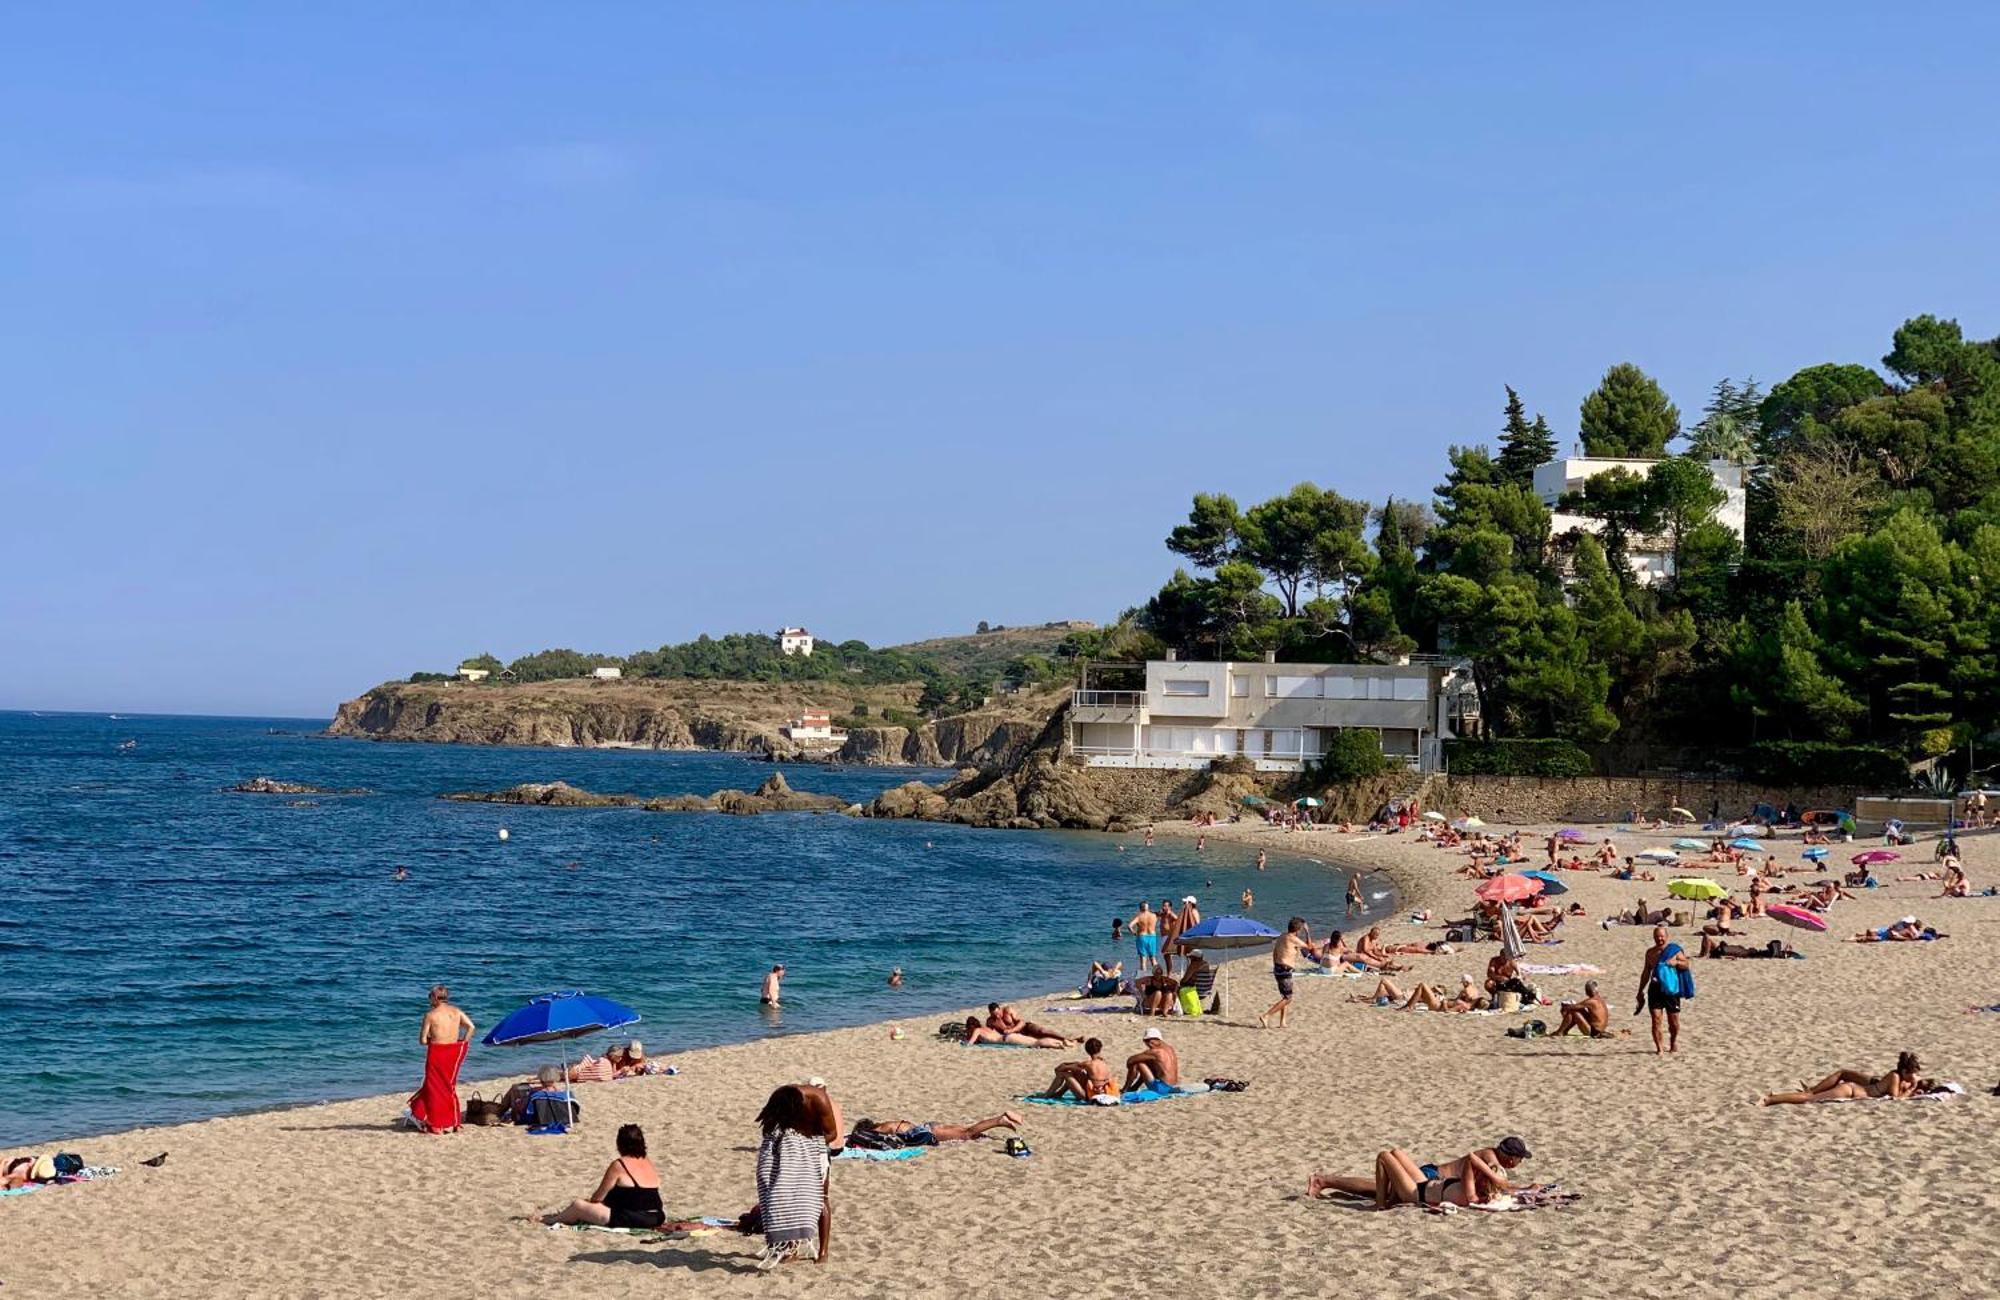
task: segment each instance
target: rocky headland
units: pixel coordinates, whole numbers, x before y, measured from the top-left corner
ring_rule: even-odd
[[[851,715],[864,706],[871,715],[914,712],[919,685],[862,686],[691,680],[569,681],[528,684],[386,683],[340,706],[328,734],[382,740],[558,747],[605,747],[736,752],[783,762],[822,762],[891,766],[1003,766],[1017,758],[1040,732],[1057,698],[1052,694],[1011,696],[995,707],[928,721],[917,727],[890,725],[852,728],[839,748],[801,746],[780,730],[809,708]]]

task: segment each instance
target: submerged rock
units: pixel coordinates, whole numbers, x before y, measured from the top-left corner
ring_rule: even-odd
[[[258,776],[240,782],[228,788],[228,792],[257,794],[298,795],[348,795],[370,793],[364,788],[343,789],[328,788],[306,783],[285,781],[263,776]]]

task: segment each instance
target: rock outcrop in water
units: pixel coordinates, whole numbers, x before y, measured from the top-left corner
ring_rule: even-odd
[[[781,774],[774,773],[753,792],[725,789],[706,796],[688,795],[644,797],[630,794],[607,794],[588,791],[563,782],[527,783],[494,792],[451,792],[438,797],[452,801],[571,808],[631,807],[656,812],[718,812],[743,816],[775,812],[845,812],[857,809],[838,797],[794,791]]]
[[[258,794],[297,795],[353,795],[370,793],[365,788],[333,789],[306,783],[285,781],[263,776],[257,776],[228,787],[228,792]]]
[[[887,709],[913,710],[921,685],[857,686],[834,682],[781,683],[637,680],[604,682],[567,681],[513,685],[442,682],[384,684],[340,706],[328,734],[369,739],[559,747],[605,747],[738,752],[777,760],[865,765],[994,766],[1007,762],[1039,733],[1053,697],[1012,697],[1006,706],[945,718],[911,729],[901,726],[855,727],[842,748],[802,748],[781,733],[791,718],[811,708],[839,714],[863,704],[876,715]]]

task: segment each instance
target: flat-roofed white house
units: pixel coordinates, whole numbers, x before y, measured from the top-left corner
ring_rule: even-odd
[[[810,657],[814,651],[815,638],[803,627],[786,627],[780,630],[778,638],[781,651],[784,655],[790,656],[795,654]]]
[[[1545,463],[1533,471],[1532,488],[1539,499],[1551,509],[1551,534],[1556,535],[1575,530],[1597,535],[1602,531],[1604,521],[1557,510],[1558,503],[1565,494],[1581,490],[1588,479],[1618,468],[1644,479],[1659,459],[1573,456]],[[1722,459],[1707,463],[1713,481],[1726,497],[1713,516],[1716,522],[1731,530],[1740,541],[1744,538],[1746,525],[1746,496],[1743,467]],[[1627,562],[1640,586],[1650,586],[1674,576],[1674,556],[1668,539],[1632,537],[1627,546]]]
[[[462,681],[470,683],[482,682],[490,676],[490,670],[462,665],[457,670],[457,677]]]
[[[1373,732],[1386,755],[1420,772],[1443,768],[1442,741],[1456,736],[1450,722],[1463,711],[1464,669],[1444,659],[1383,664],[1320,664],[1166,659],[1146,663],[1144,690],[1076,690],[1067,726],[1070,750],[1091,766],[1196,770],[1220,758],[1243,758],[1268,771],[1297,770],[1322,756],[1332,736],[1346,730]]]
[[[619,680],[622,676],[622,669],[617,666],[598,666],[593,669],[591,675],[595,680]]]
[[[805,710],[786,726],[780,728],[781,734],[796,743],[808,746],[838,746],[845,743],[848,735],[846,729],[833,726],[830,712],[823,710]]]

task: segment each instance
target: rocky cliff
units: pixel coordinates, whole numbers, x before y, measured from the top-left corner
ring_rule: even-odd
[[[711,811],[737,815],[750,815],[773,812],[841,812],[859,809],[836,797],[793,791],[782,774],[774,773],[753,792],[725,789],[706,796],[688,795],[645,797],[628,794],[601,794],[560,782],[522,784],[504,790],[453,792],[438,796],[450,801],[572,808],[632,807],[655,812]]]
[[[329,731],[333,735],[387,740],[537,746],[723,750],[792,761],[830,761],[859,764],[948,766],[1001,764],[1037,733],[1053,701],[1044,697],[1016,697],[1007,708],[985,710],[927,723],[914,731],[898,726],[854,729],[840,751],[804,751],[780,733],[789,720],[809,708],[846,713],[864,705],[873,713],[913,710],[920,687],[915,684],[864,687],[824,683],[776,684],[741,681],[570,681],[528,684],[388,683],[340,706]]]

